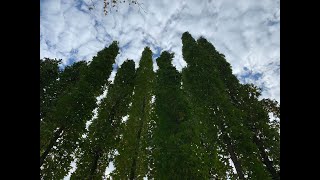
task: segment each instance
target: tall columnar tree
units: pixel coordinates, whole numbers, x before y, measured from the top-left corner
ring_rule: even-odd
[[[269,121],[267,128],[263,129],[267,129],[267,133],[265,133],[263,138],[259,138],[265,142],[263,146],[267,152],[265,157],[266,157],[264,161],[269,170],[271,174],[273,174],[274,179],[279,178],[280,178],[280,104],[275,100],[265,99],[263,99],[260,101],[263,105],[264,110],[270,113],[274,116],[274,118],[270,123]],[[264,156],[262,150],[260,155]],[[267,157],[269,158],[270,163],[268,162]]]
[[[260,178],[268,179],[269,175],[265,172],[270,168],[264,168],[261,162],[257,156],[261,150],[261,145],[257,144],[256,136],[257,132],[252,129],[263,128],[257,124],[263,125],[264,129],[268,128],[268,116],[262,108],[263,107],[261,103],[258,103],[257,97],[259,96],[256,89],[247,89],[252,86],[240,84],[238,79],[232,74],[232,70],[230,65],[225,59],[224,55],[215,50],[212,44],[205,39],[201,38],[197,41],[202,51],[203,50],[208,54],[207,59],[213,62],[215,67],[218,71],[219,77],[222,81],[224,85],[225,92],[227,92],[228,98],[227,99],[238,112],[240,111],[237,116],[236,120],[233,124],[233,127],[229,127],[230,130],[234,131],[234,136],[233,141],[236,148],[235,150],[241,158],[242,164],[249,178],[262,179]],[[273,172],[271,174],[272,178],[276,179]],[[239,126],[235,126],[235,122],[241,125]],[[228,118],[228,120],[232,120],[232,118]],[[250,109],[251,107],[251,111],[247,111]],[[262,162],[266,162],[263,159]]]
[[[210,42],[201,36],[197,41],[187,32],[182,35],[182,48],[183,58],[188,64],[181,74],[172,66],[171,61],[174,55],[164,51],[157,60],[159,68],[156,74],[153,72],[152,53],[148,46],[144,49],[139,66],[135,74],[134,61],[126,61],[119,70],[113,84],[109,86],[107,97],[103,100],[98,111],[98,116],[90,126],[88,136],[81,138],[85,130],[85,122],[92,117],[92,111],[96,105],[96,98],[102,91],[104,85],[109,85],[108,78],[111,72],[113,62],[119,51],[116,41],[97,54],[89,65],[85,62],[79,62],[60,70],[58,66],[60,61],[47,59],[40,61],[41,78],[40,83],[40,175],[44,179],[62,179],[70,169],[70,162],[77,156],[77,170],[72,174],[71,179],[101,179],[108,164],[114,160],[116,170],[110,175],[115,179],[142,179],[146,176],[151,179],[280,179],[280,123],[280,108],[277,102],[269,99],[260,99],[261,91],[256,87],[249,84],[241,84],[237,78],[232,73],[231,65],[226,61],[224,55],[219,53]],[[122,117],[128,114],[128,120],[122,124]],[[151,102],[154,93],[155,101]],[[233,171],[232,163],[237,171]]]
[[[206,179],[208,176],[207,172],[203,170],[204,168],[201,157],[198,156],[202,154],[197,147],[199,144],[199,135],[197,132],[199,127],[195,126],[191,118],[190,109],[181,88],[181,74],[170,64],[174,55],[164,51],[157,60],[159,68],[156,74],[155,89],[154,88],[155,98],[153,117],[156,122],[156,126],[154,130],[153,147],[154,170],[153,175],[155,179]]]
[[[52,119],[46,117],[47,113],[54,108],[58,98],[64,93],[68,92],[70,88],[72,88],[75,83],[78,82],[82,73],[87,67],[87,63],[84,61],[80,61],[73,64],[64,68],[64,70],[59,70],[58,64],[62,61],[53,60],[49,59],[41,60],[40,61],[41,66],[40,71],[40,156],[44,152],[47,145],[47,142],[51,137],[52,132],[57,128],[57,122]],[[54,67],[54,71],[49,67]],[[54,66],[51,65],[54,64]]]
[[[61,62],[61,60],[51,59],[45,58],[47,59],[40,59],[40,119],[42,119],[45,115],[47,111],[51,108],[52,101],[56,100],[56,96],[57,86],[58,80],[57,80],[61,72],[59,69],[59,65]]]
[[[239,179],[244,179],[244,172],[239,156],[235,151],[235,146],[232,141],[230,128],[230,122],[235,120],[235,113],[237,113],[231,105],[227,101],[223,83],[220,78],[218,69],[215,67],[212,55],[208,52],[208,48],[210,48],[203,43],[204,38],[200,38],[196,43],[196,49],[198,49],[197,62],[190,62],[192,67],[197,71],[199,72],[199,77],[201,86],[207,86],[204,92],[202,89],[198,88],[200,95],[194,94],[194,96],[198,96],[201,101],[204,102],[204,107],[208,112],[209,116],[207,122],[204,123],[208,125],[208,129],[210,132],[213,128],[217,133],[212,135],[217,139],[211,139],[215,141],[208,142],[214,144],[216,149],[220,150],[219,154],[229,155],[235,167]],[[191,34],[186,33],[182,36],[190,38]],[[196,63],[196,65],[192,66],[192,63]],[[225,159],[221,159],[221,161],[226,161]],[[219,169],[218,167],[213,169]],[[228,173],[232,174],[231,172]]]
[[[51,134],[49,128],[45,128],[45,126],[48,126],[45,120],[44,119],[48,111],[52,108],[54,103],[57,98],[58,84],[58,79],[60,75],[61,71],[59,69],[59,65],[61,62],[61,60],[50,59],[46,58],[47,59],[40,59],[40,134],[40,154],[44,153],[42,152],[41,152],[44,145],[43,142],[47,137],[48,134]]]
[[[205,135],[206,138],[210,137],[205,147],[210,147],[209,151],[218,151],[217,154],[224,154],[227,152],[231,159],[236,169],[239,179],[245,179],[245,174],[250,178],[259,178],[267,176],[262,165],[259,161],[256,161],[255,152],[258,151],[253,142],[251,133],[247,127],[243,125],[243,113],[231,103],[223,80],[227,77],[221,75],[215,61],[221,54],[215,51],[214,47],[203,38],[199,38],[197,42],[193,39],[189,33],[184,33],[182,37],[183,45],[183,55],[189,66],[184,70],[186,89],[194,99],[194,102],[204,109],[208,116],[204,118],[208,134]],[[219,163],[213,163],[212,166],[213,177],[217,177],[220,168],[214,167]],[[229,174],[232,174],[229,167],[225,167]],[[223,163],[227,159],[219,158]],[[197,77],[195,80],[195,75],[197,72]],[[212,136],[208,136],[211,132]],[[245,164],[249,166],[244,166]]]
[[[123,63],[118,71],[114,80],[114,84],[109,85],[107,97],[103,99],[99,107],[98,116],[93,122],[89,128],[89,132],[88,136],[84,141],[82,145],[79,154],[76,171],[72,174],[71,179],[101,179],[110,160],[110,155],[114,152],[121,133],[120,130],[121,121],[123,116],[127,115],[129,104],[131,101],[134,83],[135,73],[135,66],[134,61],[128,60]]]
[[[97,56],[93,57],[93,59],[86,70],[83,74],[78,82],[66,93],[59,97],[54,108],[46,115],[52,121],[56,121],[57,127],[52,134],[51,138],[47,140],[47,145],[44,152],[41,154],[40,158],[41,176],[45,179],[49,179],[53,178],[59,179],[64,177],[70,168],[70,163],[72,160],[72,153],[77,146],[79,139],[85,130],[85,122],[90,119],[92,115],[92,112],[96,105],[96,98],[102,91],[104,86],[107,82],[108,77],[111,74],[112,66],[119,50],[117,42],[113,42],[109,47],[99,52]]]
[[[222,96],[221,89],[223,89],[222,83],[218,78],[217,70],[212,66],[212,62],[208,61],[201,53],[197,43],[187,31],[182,37],[182,41],[183,45],[182,50],[184,60],[188,63],[187,67],[183,69],[182,74],[184,90],[188,100],[192,106],[192,114],[196,120],[194,124],[200,124],[201,130],[200,138],[201,142],[201,148],[205,148],[205,168],[208,169],[207,175],[211,178],[225,179],[227,172],[232,175],[232,167],[229,165],[227,156],[229,153],[227,149],[221,147],[221,144],[226,144],[223,139],[217,135],[223,134],[221,129],[219,127],[221,123],[217,117],[219,102],[221,102]]]
[[[116,179],[142,179],[148,172],[148,153],[149,136],[150,116],[152,93],[154,77],[152,57],[152,52],[147,46],[142,53],[142,56],[136,74],[134,90],[134,94],[132,100],[132,104],[129,111],[129,116],[123,133],[123,137],[118,148],[119,155],[115,157],[115,165],[116,169],[112,176]]]
[[[259,89],[252,85],[244,85],[243,88],[244,94],[243,99],[245,103],[241,103],[239,106],[246,114],[246,125],[250,128],[253,133],[253,141],[257,146],[259,150],[260,158],[263,163],[273,179],[280,179],[280,143],[279,124],[279,120],[270,121],[269,113],[272,113],[276,118],[280,118],[280,109],[276,101],[273,101],[269,99],[257,100],[261,93]]]

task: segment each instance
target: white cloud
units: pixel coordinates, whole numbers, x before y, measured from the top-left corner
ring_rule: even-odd
[[[127,116],[123,116],[121,121],[122,123],[126,123],[128,119],[129,115],[125,115]]]
[[[106,178],[103,179],[110,178],[110,173],[112,173],[115,169],[113,161],[111,161],[107,167],[105,171],[105,176]]]
[[[102,94],[100,94],[100,95],[96,97],[96,101],[97,107],[92,111],[93,115],[91,119],[86,122],[86,130],[89,130],[90,125],[95,121],[98,117],[99,106],[103,100],[104,99],[106,98],[108,91],[108,86],[104,85]],[[87,137],[87,133],[86,133],[82,135],[83,138]],[[109,80],[111,76],[112,78],[112,73],[109,78]]]
[[[120,41],[121,53],[117,58],[117,62],[120,66],[127,58],[132,59],[137,63],[145,46],[150,46],[154,53],[157,48],[174,52],[175,56],[173,63],[179,71],[186,65],[181,55],[181,34],[186,31],[190,32],[194,38],[203,36],[215,46],[217,50],[224,54],[232,66],[234,74],[239,77],[246,73],[244,66],[254,73],[261,73],[260,79],[253,79],[249,76],[240,82],[250,81],[264,88],[263,97],[274,98],[280,102],[280,72],[279,68],[280,62],[280,5],[279,0],[209,0],[205,1],[183,0],[172,1],[168,0],[139,0],[146,12],[133,5],[129,6],[127,3],[119,4],[118,12],[112,11],[108,16],[103,16],[103,1],[93,0],[96,8],[90,11],[88,5],[92,4],[92,0],[78,1],[71,1],[67,0],[53,1],[46,0],[41,2],[40,45],[40,57],[61,58],[64,64],[71,63],[67,60],[73,58],[77,61],[82,60],[90,60],[97,52],[115,40]]]
[[[68,173],[68,175],[64,177],[64,179],[62,180],[70,180],[72,172],[73,173],[74,173],[77,167],[76,165],[77,159],[76,157],[71,163],[70,165],[72,168]]]

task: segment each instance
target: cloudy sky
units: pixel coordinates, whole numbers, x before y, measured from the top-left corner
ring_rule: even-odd
[[[103,0],[41,0],[40,21],[40,58],[48,57],[62,59],[64,66],[79,60],[90,60],[95,54],[116,39],[120,44],[120,54],[115,61],[120,65],[128,58],[138,63],[144,46],[149,46],[152,50],[156,59],[163,50],[168,50],[175,53],[173,64],[180,71],[186,64],[182,57],[181,46],[181,36],[183,32],[188,31],[196,38],[203,36],[214,45],[219,52],[223,53],[232,66],[233,72],[239,78],[242,83],[254,83],[263,89],[263,97],[271,98],[280,101],[280,0],[157,0],[139,0],[141,7],[126,3],[120,4],[105,17],[103,10]]]

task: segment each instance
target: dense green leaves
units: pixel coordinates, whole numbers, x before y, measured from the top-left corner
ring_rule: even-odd
[[[98,115],[97,119],[94,120],[89,129],[89,133],[87,138],[83,140],[83,143],[79,152],[79,160],[77,163],[77,169],[71,178],[74,179],[101,179],[110,160],[109,156],[114,151],[119,140],[119,133],[121,129],[121,120],[123,116],[127,115],[128,106],[131,101],[135,75],[135,66],[134,61],[130,60],[123,63],[121,67],[118,71],[113,84],[109,85],[107,97],[103,99],[99,107]]]
[[[43,120],[47,113],[52,107],[58,95],[61,90],[59,87],[59,78],[61,74],[61,72],[59,69],[59,65],[61,62],[61,60],[56,60],[47,58],[47,59],[40,60],[40,117],[41,121]]]
[[[196,40],[186,31],[182,36],[182,55],[187,64],[180,74],[172,64],[173,54],[164,50],[156,61],[159,68],[155,74],[153,70],[152,51],[147,47],[143,50],[137,71],[132,60],[125,61],[118,70],[113,84],[107,80],[111,72],[113,64],[119,50],[116,42],[99,52],[90,63],[81,61],[59,70],[60,61],[49,59],[40,60],[41,73],[40,88],[40,157],[41,175],[43,179],[61,179],[71,170],[70,163],[74,160],[78,168],[71,174],[71,179],[104,179],[106,167],[114,164],[115,169],[107,178],[121,179],[185,179],[280,179],[280,106],[277,101],[268,99],[261,99],[261,89],[251,84],[241,84],[232,71],[231,65],[227,62],[224,55],[218,52],[212,44],[202,37]],[[107,96],[102,100],[98,108],[98,115],[86,131],[86,122],[92,118],[92,111],[96,106],[96,97],[101,94],[104,86],[108,86]]]
[[[154,75],[152,63],[152,52],[147,46],[143,51],[139,66],[136,73],[135,83],[134,90],[134,94],[132,100],[132,105],[129,112],[129,117],[126,123],[123,133],[123,138],[120,143],[118,148],[119,154],[115,159],[115,165],[116,169],[112,176],[116,179],[142,179],[147,175],[148,171],[148,155],[150,154],[149,149],[149,137],[150,133],[149,131],[151,118],[150,115],[152,94],[154,78]]]
[[[40,154],[43,154],[46,149],[51,138],[52,134],[59,126],[58,121],[46,115],[51,111],[55,108],[58,98],[69,92],[69,91],[79,80],[82,73],[87,67],[86,62],[82,61],[77,62],[67,67],[63,70],[59,70],[58,65],[61,61],[47,59],[40,61],[41,65],[40,74],[40,119]],[[50,70],[47,66],[52,66],[53,63],[54,71]],[[54,79],[51,77],[53,75]]]
[[[172,66],[171,61],[174,55],[164,51],[157,60],[157,62],[159,69],[156,74],[154,112],[153,116],[157,126],[154,129],[153,148],[154,170],[153,174],[155,179],[176,179],[203,179],[208,176],[208,175],[204,168],[200,154],[202,152],[198,149],[199,143],[198,139],[199,135],[191,118],[190,109],[184,96],[181,87],[181,74]]]
[[[96,96],[102,92],[102,88],[107,82],[108,77],[111,74],[112,66],[119,50],[117,42],[113,42],[109,47],[99,52],[97,56],[95,56],[87,68],[79,68],[80,74],[79,80],[65,93],[62,94],[57,100],[55,106],[51,108],[46,117],[51,122],[55,122],[55,126],[51,133],[47,140],[43,142],[44,146],[44,150],[40,149],[40,166],[43,166],[41,172],[41,176],[45,179],[52,177],[58,178],[63,178],[67,173],[70,168],[70,164],[72,160],[71,156],[77,145],[80,140],[79,139],[85,130],[85,122],[90,119],[92,115],[92,111],[96,105]]]
[[[217,69],[214,66],[214,62],[209,60],[209,54],[198,46],[198,42],[195,41],[188,32],[187,32],[182,35],[182,41],[183,45],[182,50],[184,59],[188,64],[188,66],[182,70],[184,90],[187,95],[189,103],[192,105],[193,115],[195,120],[194,124],[199,124],[198,132],[201,132],[200,137],[201,144],[200,148],[205,152],[204,155],[205,166],[208,170],[208,177],[217,178],[226,178],[226,170],[231,173],[231,167],[227,164],[228,160],[223,156],[219,156],[219,154],[227,154],[227,148],[224,144],[225,134],[221,128],[225,123],[220,115],[219,110],[221,110],[222,103],[225,101],[225,96],[221,90],[223,90],[223,85],[218,75]]]
[[[275,165],[269,159],[270,157],[276,161],[277,158],[273,158],[265,152],[270,152],[269,148],[276,147],[279,142],[279,133],[273,130],[269,120],[268,112],[272,111],[276,116],[280,118],[280,111],[275,102],[267,99],[260,102],[258,99],[261,94],[259,89],[249,84],[242,85],[232,73],[230,64],[225,60],[223,55],[216,51],[212,45],[202,37],[198,41],[200,48],[208,53],[208,57],[214,64],[225,87],[225,91],[228,97],[228,101],[230,102],[228,110],[233,109],[232,111],[237,113],[235,121],[232,117],[226,118],[230,124],[229,128],[231,137],[234,142],[235,150],[239,157],[238,157],[242,162],[241,167],[246,175],[251,179],[269,179],[271,176],[274,180],[279,178],[275,169]],[[269,133],[266,137],[274,140],[272,145],[271,142],[267,145],[260,136]],[[275,157],[280,153],[279,149],[272,151],[276,154]]]
[[[223,55],[216,51],[212,44],[202,37],[195,41],[187,31],[182,37],[183,47],[183,56],[189,65],[183,71],[183,76],[185,89],[190,96],[191,102],[200,109],[196,114],[205,113],[209,116],[202,116],[199,120],[204,120],[207,128],[203,129],[204,138],[210,137],[204,147],[209,148],[208,152],[216,152],[219,154],[227,152],[230,156],[240,179],[248,178],[253,179],[268,179],[269,175],[261,159],[259,159],[259,147],[254,139],[254,132],[248,124],[248,112],[238,106],[239,103],[253,105],[247,101],[241,102],[247,96],[255,92],[241,92],[242,87],[247,85],[241,85],[237,79],[232,73],[230,64],[226,62]],[[212,165],[213,176],[216,177],[222,177],[218,173],[222,166],[216,167],[218,161]],[[259,117],[255,117],[253,126],[258,129],[256,121],[268,121],[268,116],[258,120]],[[226,171],[230,171],[229,165],[225,164]],[[224,158],[219,158],[220,162],[225,162]],[[249,113],[251,116],[254,112]]]

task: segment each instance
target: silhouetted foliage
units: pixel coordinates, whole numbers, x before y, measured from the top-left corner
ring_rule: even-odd
[[[107,97],[103,99],[99,107],[98,117],[94,120],[89,129],[88,137],[84,138],[78,153],[79,155],[77,163],[77,169],[70,179],[101,179],[110,160],[110,155],[116,150],[117,143],[120,139],[121,127],[121,121],[123,116],[127,115],[128,107],[131,100],[135,75],[135,66],[134,61],[130,60],[123,63],[117,73],[113,84],[109,85]]]
[[[148,46],[144,49],[137,70],[134,62],[130,60],[125,61],[118,70],[113,83],[108,80],[114,62],[119,50],[117,42],[113,42],[109,47],[104,49],[89,63],[83,61],[77,62],[64,68],[59,68],[61,60],[47,59],[40,60],[40,173],[41,179],[62,179],[71,169],[70,162],[75,161],[77,165],[76,171],[71,174],[71,179],[101,179],[105,178],[122,179],[179,179],[280,179],[280,104],[274,100],[261,98],[261,89],[251,84],[241,84],[232,71],[231,65],[226,61],[225,56],[217,51],[214,46],[203,37],[196,40],[186,31],[182,36],[182,55],[188,65],[180,72],[171,64],[175,54],[165,51],[155,60],[159,68],[155,73],[153,69],[152,52]],[[85,123],[93,117],[93,109],[97,107],[96,99],[102,92],[107,87],[107,96],[101,101],[96,115],[87,131]],[[106,177],[105,170],[113,162],[115,170]]]
[[[142,7],[143,3],[142,3],[137,0],[103,0],[103,11],[105,15],[109,15],[108,14],[113,11],[111,10],[114,9],[117,13],[118,11],[118,5],[122,3],[127,3],[129,5],[134,5],[138,6],[140,12],[140,8],[141,9],[146,13],[145,9]],[[89,4],[89,8],[87,8],[91,11],[95,9],[96,8],[95,3],[96,5],[97,1],[94,2],[95,1],[91,0],[91,4]],[[102,2],[100,0],[98,0],[99,3],[99,1]]]
[[[123,133],[123,139],[121,139],[118,149],[119,155],[115,157],[115,165],[116,169],[112,176],[116,179],[141,179],[148,174],[148,169],[148,158],[147,158],[150,153],[148,147],[150,143],[149,140],[150,130],[149,132],[151,118],[150,114],[152,94],[153,88],[154,76],[152,60],[152,52],[147,46],[142,53],[142,56],[136,74],[134,90],[134,94],[132,98],[132,104],[129,111],[128,118]]]
[[[101,93],[104,85],[106,85],[108,76],[111,74],[112,66],[119,50],[117,42],[113,42],[109,47],[99,52],[84,71],[80,71],[81,74],[78,81],[74,85],[70,86],[69,90],[61,95],[56,101],[55,106],[50,109],[45,118],[49,122],[54,122],[54,125],[48,131],[48,128],[40,130],[48,132],[51,131],[51,135],[44,139],[43,137],[39,138],[43,141],[42,149],[40,146],[40,171],[42,179],[50,179],[55,178],[60,179],[64,177],[70,169],[70,164],[73,159],[72,154],[77,147],[81,136],[85,130],[85,122],[90,119],[92,115],[92,111],[96,106],[96,96]],[[72,76],[66,79],[78,79]],[[78,73],[70,73],[74,75]]]

